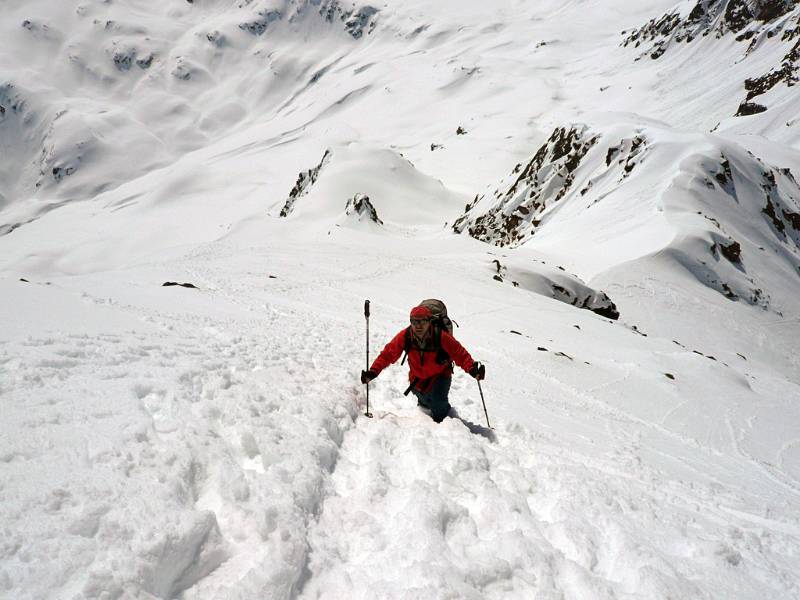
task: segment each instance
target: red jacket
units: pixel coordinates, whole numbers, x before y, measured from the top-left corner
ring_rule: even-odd
[[[408,354],[409,374],[409,381],[417,380],[416,387],[422,391],[427,391],[433,383],[434,379],[441,375],[451,376],[453,372],[450,360],[467,372],[471,369],[475,362],[467,350],[450,334],[442,329],[440,346],[449,355],[450,359],[442,364],[436,362],[437,348],[422,350],[413,342]],[[370,368],[376,375],[384,369],[398,360],[404,351],[407,329],[403,329],[389,342],[375,360]]]

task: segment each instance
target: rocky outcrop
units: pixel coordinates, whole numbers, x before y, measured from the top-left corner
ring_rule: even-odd
[[[554,299],[577,308],[591,311],[601,316],[614,320],[619,319],[620,314],[615,304],[605,292],[591,288],[582,281],[578,276],[567,273],[562,267],[553,268],[540,261],[533,262],[516,260],[505,265],[496,259],[491,261],[494,280],[503,283],[511,283],[514,287]]]
[[[765,111],[765,106],[752,102],[753,99],[765,94],[780,83],[784,83],[787,87],[794,87],[798,82],[798,71],[800,71],[800,24],[793,29],[785,31],[783,36],[784,40],[790,40],[798,38],[793,46],[783,59],[780,66],[761,76],[745,80],[744,85],[747,94],[745,99],[739,107],[736,116],[743,116]],[[800,21],[800,15],[797,20]]]
[[[359,219],[366,218],[366,219],[377,224],[382,225],[383,221],[378,217],[377,212],[370,200],[369,196],[358,192],[354,197],[348,200],[345,209],[345,215]]]
[[[259,36],[265,33],[270,24],[281,19],[282,15],[280,11],[274,10],[263,10],[258,12],[254,19],[239,24],[239,28],[256,36]]]
[[[464,214],[455,221],[453,228],[458,233],[466,231],[470,236],[501,246],[517,246],[532,236],[541,222],[542,215],[554,204],[560,200],[573,188],[575,170],[600,137],[591,133],[586,126],[557,127],[524,168],[520,163],[515,168],[511,176],[517,175],[512,184],[504,191],[495,190],[494,205],[481,214],[475,214],[474,208],[483,197],[478,197],[474,203],[467,206]]]
[[[553,296],[556,299],[581,309],[587,309],[601,316],[614,320],[619,319],[620,314],[615,304],[608,296],[605,292],[599,291],[573,290],[557,284],[552,284]]]
[[[681,5],[641,27],[624,33],[623,46],[644,49],[636,60],[646,57],[656,60],[668,52],[671,47],[682,44],[689,44],[700,38],[734,36],[737,42],[749,42],[744,52],[745,57],[766,43],[773,45],[778,41],[787,43],[800,37],[800,3],[796,0],[697,0],[687,15],[680,10],[688,5]],[[743,84],[747,95],[738,108],[735,116],[748,116],[765,112],[769,108],[762,102],[752,101],[781,83],[791,87],[797,83],[800,66],[800,41],[798,41],[776,66],[762,76],[747,79]]]
[[[500,246],[518,246],[531,238],[564,199],[573,194],[583,196],[613,179],[614,186],[624,182],[648,154],[648,142],[643,133],[636,133],[610,145],[598,146],[602,136],[583,125],[571,125],[557,128],[526,165],[517,164],[510,177],[510,183],[495,191],[492,197],[477,196],[454,223],[453,228],[458,233],[466,232],[473,237]],[[588,164],[580,176],[578,171]],[[587,159],[591,153],[594,159]]]
[[[328,148],[325,152],[320,162],[317,166],[300,173],[294,187],[291,190],[288,198],[280,212],[280,217],[286,217],[293,211],[296,201],[301,197],[307,193],[308,188],[316,182],[319,177],[322,170],[328,163],[333,155],[332,151]]]
[[[0,84],[0,123],[14,115],[19,115],[23,113],[25,109],[26,101],[23,93],[16,85],[10,82]]]
[[[800,247],[800,210],[796,199],[800,199],[800,188],[789,169],[775,169],[767,168],[762,173],[762,178],[760,186],[763,192],[765,205],[761,211],[779,237],[785,240],[792,240],[795,246]],[[790,189],[790,193],[782,193],[781,188]]]
[[[339,0],[323,0],[319,3],[319,14],[327,21],[331,23],[339,22],[343,25],[345,30],[355,39],[359,39],[365,34],[371,34],[376,25],[375,17],[379,11],[375,7],[368,5],[362,6],[357,8],[354,6],[348,9],[344,8]]]
[[[359,39],[373,32],[376,25],[376,16],[380,10],[370,5],[358,6],[352,5],[348,8],[343,7],[339,0],[290,0],[283,11],[267,8],[258,10],[253,18],[239,24],[239,28],[256,36],[261,36],[270,28],[272,23],[286,19],[291,23],[296,22],[308,13],[315,12],[327,22],[333,24],[339,23],[347,33],[355,39]]]
[[[763,34],[769,39],[777,35],[783,25],[777,21],[797,7],[797,0],[697,0],[688,14],[683,14],[682,9],[688,5],[683,3],[660,17],[653,19],[643,26],[630,31],[623,31],[624,38],[622,45],[626,47],[643,48],[644,52],[639,58],[648,56],[652,59],[659,59],[672,45],[692,42],[697,39],[711,35],[717,38],[730,34],[735,35],[738,42],[758,38]],[[754,49],[756,39],[747,50]]]

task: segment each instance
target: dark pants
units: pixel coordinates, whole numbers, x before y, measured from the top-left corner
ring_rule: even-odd
[[[449,413],[451,407],[448,400],[449,391],[451,384],[451,377],[447,376],[439,376],[434,381],[430,389],[426,392],[421,392],[415,388],[411,391],[417,396],[419,405],[430,409],[433,420],[440,423]]]

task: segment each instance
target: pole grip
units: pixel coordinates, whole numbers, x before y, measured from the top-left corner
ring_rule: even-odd
[[[364,312],[365,318],[369,319],[370,313],[370,302],[369,300],[365,300],[364,307]]]

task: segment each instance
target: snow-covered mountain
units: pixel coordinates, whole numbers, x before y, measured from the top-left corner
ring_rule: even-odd
[[[800,598],[800,137],[798,88],[800,5],[796,0],[546,0],[538,1],[304,0],[7,0],[0,7],[0,401],[0,598]],[[370,385],[370,420],[358,373],[407,322],[409,308],[429,297],[443,298],[458,326],[454,334],[488,370],[481,389],[461,370],[453,376],[451,417],[438,426],[405,395],[407,367],[395,364]]]

